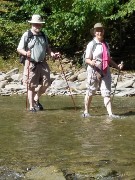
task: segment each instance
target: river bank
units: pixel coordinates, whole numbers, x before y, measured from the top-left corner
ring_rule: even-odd
[[[46,93],[46,94],[51,96],[60,95],[71,95],[69,94],[76,95],[84,95],[86,90],[86,69],[82,68],[77,69],[72,63],[72,62],[65,58],[61,62],[61,66],[58,61],[56,65],[57,67],[57,71],[59,68],[59,72],[55,71],[51,72],[51,80],[52,84],[51,85],[48,89]],[[18,68],[15,68],[5,73],[4,72],[0,72],[0,95],[5,96],[7,96],[15,94],[26,94],[26,89],[27,88],[22,85],[22,72],[20,72]],[[111,68],[112,74],[112,85],[111,83],[112,89],[112,95],[115,90],[115,95],[118,96],[134,96],[135,94],[135,73],[129,73],[125,71],[121,71],[120,75],[118,75],[118,71],[115,70]],[[96,92],[98,93],[96,94],[100,94],[100,90]],[[116,84],[117,84],[117,88],[115,89]],[[61,67],[62,64],[62,69]]]

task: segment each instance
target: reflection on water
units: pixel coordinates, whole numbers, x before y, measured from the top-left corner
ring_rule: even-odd
[[[113,104],[113,111],[117,114],[121,116],[121,118],[112,120],[108,119],[105,108],[103,106],[103,101],[101,97],[96,96],[92,104],[91,111],[92,117],[84,119],[80,116],[83,110],[83,97],[79,96],[75,97],[75,101],[77,106],[77,111],[74,110],[74,106],[70,97],[43,97],[42,102],[45,106],[45,111],[34,113],[27,112],[25,109],[25,96],[14,96],[12,97],[0,97],[1,108],[0,126],[0,138],[1,142],[0,151],[0,166],[7,167],[21,171],[27,168],[53,165],[61,169],[67,169],[78,174],[84,174],[99,179],[99,177],[107,177],[109,173],[114,177],[121,178],[126,180],[135,178],[135,133],[134,129],[135,125],[135,98],[116,98]]]

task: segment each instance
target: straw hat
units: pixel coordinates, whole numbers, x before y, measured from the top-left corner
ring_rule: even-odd
[[[45,23],[42,19],[40,15],[36,14],[34,14],[31,19],[31,20],[27,22],[31,23],[35,23],[40,24]]]
[[[90,29],[90,32],[93,37],[94,33],[94,29],[99,28],[103,28],[104,30],[104,27],[102,23],[96,23],[92,29]]]

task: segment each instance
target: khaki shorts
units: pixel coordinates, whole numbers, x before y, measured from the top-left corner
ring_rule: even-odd
[[[104,97],[109,97],[111,94],[111,76],[109,68],[108,69],[107,73],[103,78],[102,77],[100,82],[99,82],[96,76],[95,71],[92,67],[91,69],[87,70],[87,81],[86,86],[87,88],[86,93],[90,96],[95,94],[98,88],[100,88],[101,94]]]
[[[30,62],[30,64],[28,60],[26,60],[25,63],[23,75],[23,83],[25,86],[28,82],[29,86],[29,88],[37,88],[39,84],[40,85],[41,85],[47,88],[48,87],[49,87],[51,83],[50,76],[50,69],[47,63],[47,62],[36,63]]]

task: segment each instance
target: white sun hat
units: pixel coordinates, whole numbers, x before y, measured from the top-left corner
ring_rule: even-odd
[[[40,24],[45,23],[42,19],[40,15],[36,14],[34,14],[31,19],[31,20],[27,22],[31,23],[35,23]]]
[[[104,27],[102,23],[96,23],[92,29],[90,29],[90,32],[93,37],[94,33],[94,29],[99,28],[103,28],[104,30]]]

